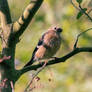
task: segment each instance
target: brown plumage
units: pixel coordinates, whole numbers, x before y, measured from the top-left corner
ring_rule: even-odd
[[[52,57],[52,56],[56,54],[56,53],[60,47],[61,43],[61,38],[60,34],[62,31],[62,29],[57,27],[55,27],[50,29],[45,33],[43,34],[39,41],[37,46],[34,51],[32,55],[32,59],[24,66],[28,66],[32,64],[34,60],[35,61],[37,60],[48,59]]]

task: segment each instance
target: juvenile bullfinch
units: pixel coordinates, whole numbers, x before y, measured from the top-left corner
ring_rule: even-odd
[[[58,27],[54,27],[54,28],[47,29],[49,30],[43,34],[41,38],[40,38],[38,43],[36,47],[33,52],[31,60],[27,63],[24,67],[31,65],[35,62],[33,61],[37,61],[51,58],[52,56],[56,54],[56,53],[59,49],[61,44],[61,35],[62,29]]]

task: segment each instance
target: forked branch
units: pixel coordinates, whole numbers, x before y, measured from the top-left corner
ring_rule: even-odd
[[[74,44],[74,48],[73,46],[74,49],[70,52],[64,56],[60,58],[58,58],[48,61],[48,64],[47,62],[46,66],[58,63],[64,62],[68,59],[77,54],[81,52],[92,52],[92,47],[84,47],[78,48],[77,45],[80,35],[81,36],[85,33],[91,30],[92,30],[92,28],[90,28],[84,31],[79,34],[78,35],[76,40]],[[31,70],[37,70],[44,65],[44,61],[42,64],[39,64],[25,67],[24,68],[19,71],[21,71],[21,75]]]
[[[78,35],[74,45],[74,49],[77,48],[77,44],[80,36],[81,36],[85,33],[91,30],[92,30],[92,28],[90,28],[88,29],[83,32],[82,32],[79,34]]]

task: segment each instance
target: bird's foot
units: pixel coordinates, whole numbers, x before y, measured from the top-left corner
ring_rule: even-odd
[[[44,64],[40,61],[38,61],[40,65]]]
[[[39,61],[39,64],[43,67],[45,67],[47,63],[47,60],[46,60],[43,62]]]
[[[43,65],[42,67],[45,67],[47,63],[47,60],[46,60]]]
[[[52,59],[57,60],[59,58],[55,57],[52,57]]]
[[[45,62],[39,61],[40,66],[41,65],[46,65],[47,64],[47,60],[43,61]]]

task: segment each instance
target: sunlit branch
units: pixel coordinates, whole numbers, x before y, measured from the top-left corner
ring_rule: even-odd
[[[31,1],[24,11],[22,15],[23,16],[19,16],[21,17],[15,22],[14,21],[13,28],[15,33],[17,34],[15,35],[19,37],[25,30],[31,21],[33,17],[41,5],[44,0],[31,0]]]

